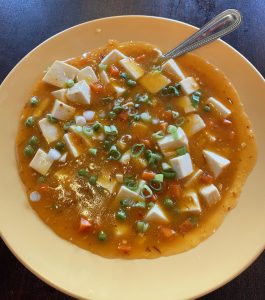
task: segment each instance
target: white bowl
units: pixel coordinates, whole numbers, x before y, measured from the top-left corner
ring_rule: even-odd
[[[76,26],[50,38],[27,55],[11,72],[2,84],[0,90],[0,124],[1,140],[0,155],[1,177],[0,222],[1,236],[14,254],[27,268],[44,281],[56,288],[75,297],[89,299],[154,299],[184,299],[197,297],[216,289],[236,276],[251,264],[264,249],[265,235],[265,198],[264,194],[265,148],[264,130],[265,126],[265,87],[264,80],[255,68],[241,55],[226,43],[218,41],[195,52],[217,66],[228,76],[238,91],[247,112],[253,124],[257,139],[259,154],[257,163],[242,192],[238,206],[230,212],[217,232],[197,247],[187,252],[173,256],[160,258],[155,260],[131,260],[105,259],[79,248],[60,238],[42,222],[28,204],[23,187],[17,171],[15,153],[15,139],[20,112],[30,93],[33,85],[42,75],[43,70],[56,59],[64,59],[79,55],[83,52],[105,44],[110,39],[118,39],[119,41],[138,40],[149,42],[166,50],[171,48],[195,31],[194,27],[183,23],[167,19],[143,16],[123,16],[96,20]]]

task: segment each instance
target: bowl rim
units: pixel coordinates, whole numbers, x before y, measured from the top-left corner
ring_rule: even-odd
[[[188,27],[194,31],[194,32],[200,28],[185,22],[169,18],[149,15],[137,15],[119,15],[113,16],[94,19],[80,23],[65,29],[57,33],[46,39],[41,43],[35,47],[22,58],[18,62],[11,70],[7,75],[2,82],[0,86],[0,93],[11,76],[15,73],[18,66],[27,59],[29,55],[30,55],[43,45],[50,40],[54,39],[66,32],[70,31],[79,27],[85,26],[89,23],[95,23],[107,20],[126,19],[134,18],[149,19],[156,19],[163,20],[184,25]],[[50,279],[43,275],[34,267],[26,261],[22,259],[9,242],[4,233],[0,230],[0,236],[8,248],[11,252],[18,260],[22,265],[38,278],[50,286],[61,292],[65,294],[79,299],[84,299],[80,295],[54,283]],[[193,299],[193,297],[201,297],[223,286],[235,278],[248,268],[263,252],[265,249],[265,241],[264,244],[261,248],[256,251],[251,260],[250,260],[239,269],[225,279],[214,285],[210,288],[200,292],[188,299]],[[254,70],[261,80],[265,83],[265,79],[262,75],[252,63],[237,50],[226,42],[221,39],[218,39],[218,43],[219,42],[229,48],[248,64],[249,67]]]

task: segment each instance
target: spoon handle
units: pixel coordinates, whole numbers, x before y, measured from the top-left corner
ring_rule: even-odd
[[[165,54],[163,56],[164,59],[172,58],[176,57],[205,45],[219,38],[224,36],[238,28],[242,20],[242,16],[239,11],[233,9],[229,9],[224,11],[218,15],[206,24],[199,30],[194,34],[180,44],[176,47]]]

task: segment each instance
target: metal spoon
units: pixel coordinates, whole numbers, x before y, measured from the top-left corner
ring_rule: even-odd
[[[242,21],[242,16],[238,10],[232,9],[228,9],[218,15],[206,24],[198,31],[173,49],[166,53],[162,55],[162,60],[165,59],[174,58],[181,55],[203,46],[219,38],[224,36],[238,28]]]

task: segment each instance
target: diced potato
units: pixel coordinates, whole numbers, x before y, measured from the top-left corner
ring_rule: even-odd
[[[115,179],[110,177],[106,172],[101,173],[99,177],[98,176],[97,184],[106,190],[111,194],[114,192],[117,182]]]
[[[187,154],[170,159],[170,161],[169,161],[172,166],[173,169],[176,173],[176,177],[179,179],[185,178],[193,172],[193,168],[191,158],[189,153],[185,153]]]
[[[148,212],[145,217],[145,220],[148,221],[160,223],[167,223],[169,222],[168,218],[164,212],[163,211],[161,207],[157,204],[155,204]]]
[[[54,96],[54,98],[64,102],[65,100],[66,102],[66,93],[67,89],[61,89],[57,90],[50,93]]]
[[[67,90],[66,97],[67,95],[68,100],[79,104],[90,104],[91,93],[89,85],[87,84],[85,80],[81,80],[83,81],[80,81],[73,86]]]
[[[189,137],[195,134],[205,128],[206,126],[202,118],[197,114],[190,114],[192,115],[188,115],[185,119],[185,121],[183,127],[183,128],[187,135]]]
[[[110,79],[106,71],[105,72],[104,70],[99,73],[99,74],[101,82],[105,85],[108,85],[110,83]]]
[[[60,131],[57,125],[55,124],[50,123],[47,118],[44,118],[39,121],[39,126],[42,133],[48,144],[49,144],[59,139],[60,137]]]
[[[183,91],[186,95],[189,95],[193,93],[199,89],[199,85],[198,84],[193,77],[188,77],[184,79],[179,82],[181,87]]]
[[[60,88],[63,88],[68,80],[73,80],[77,75],[79,70],[76,68],[62,61],[55,61],[49,69],[45,75],[42,80],[46,82],[47,83],[51,84]]]
[[[177,132],[178,139],[172,136],[174,135],[169,134],[164,137],[157,142],[159,146],[161,151],[165,154],[172,151],[172,150],[174,151],[178,148],[182,146],[188,147],[188,140],[186,135],[182,128],[178,127]]]
[[[74,136],[76,135],[73,133],[68,133],[64,134],[64,139],[68,148],[70,152],[74,157],[78,157],[81,153],[80,149],[77,143],[76,142]]]
[[[171,82],[170,79],[165,76],[159,72],[153,71],[151,71],[139,79],[140,84],[150,92],[154,94],[158,92],[165,87]]]
[[[202,187],[199,191],[200,194],[203,198],[210,206],[214,204],[220,200],[221,198],[221,196],[218,190],[215,185],[211,184],[210,185]]]
[[[198,180],[203,173],[204,172],[200,169],[199,169],[193,173],[190,178],[187,178],[189,179],[185,182],[184,186],[187,187],[191,185],[197,181],[198,181]]]
[[[185,78],[185,77],[182,71],[178,65],[175,61],[174,59],[170,59],[162,65],[162,68],[163,72],[167,73],[174,76],[177,80],[181,80]]]
[[[93,82],[99,81],[92,67],[88,66],[78,71],[77,77],[78,81],[80,81],[84,80],[89,84]]]
[[[143,201],[144,199],[141,195],[135,192],[124,186],[121,186],[121,187],[116,197],[116,201],[119,201],[125,199],[130,199],[136,201]]]
[[[64,103],[58,100],[56,100],[53,107],[51,114],[54,117],[59,120],[68,120],[72,118],[75,112],[75,108]]]
[[[186,212],[191,213],[198,214],[202,211],[198,196],[196,192],[188,192],[184,194],[180,204],[179,208],[181,212]]]
[[[209,167],[215,178],[219,176],[226,167],[230,164],[230,160],[227,159],[211,151],[207,150],[203,150],[203,154]]]
[[[142,139],[147,137],[149,132],[149,130],[148,126],[140,122],[135,122],[132,124],[131,131],[131,135],[136,138],[138,139]]]
[[[135,80],[136,80],[143,76],[144,75],[144,71],[133,59],[129,58],[125,58],[119,61],[120,64],[125,70],[129,75],[129,76]]]
[[[53,163],[53,160],[49,158],[47,153],[41,149],[38,149],[38,150],[33,158],[30,163],[29,166],[42,175],[46,175]]]
[[[189,114],[187,113],[193,112],[197,110],[192,104],[191,99],[187,96],[181,96],[183,97],[178,97],[176,101],[177,105],[183,109],[186,114]]]
[[[209,97],[207,101],[207,103],[215,109],[221,116],[221,117],[225,118],[229,116],[231,114],[231,110],[230,110],[224,105],[219,101],[216,99],[212,97]]]
[[[122,60],[120,59],[125,59],[126,57],[123,53],[116,49],[114,49],[103,58],[100,64],[103,65],[109,65],[117,63],[115,62]]]

